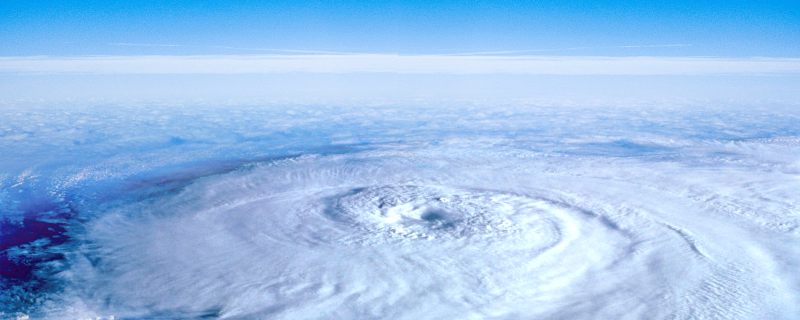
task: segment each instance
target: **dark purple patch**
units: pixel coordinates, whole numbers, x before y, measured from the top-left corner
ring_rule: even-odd
[[[27,244],[36,240],[45,238],[57,241],[66,230],[61,224],[35,220],[34,218],[26,218],[20,223],[16,223],[5,220],[0,222],[0,251],[23,244]]]
[[[68,239],[63,224],[44,221],[30,217],[24,219],[20,222],[14,222],[6,220],[0,222],[0,276],[9,280],[26,280],[31,278],[33,272],[38,264],[59,259],[64,256],[45,252],[48,248],[65,243]],[[26,247],[20,249],[26,251],[21,254],[9,254],[9,249],[24,246]],[[38,244],[34,244],[37,240],[46,239]]]

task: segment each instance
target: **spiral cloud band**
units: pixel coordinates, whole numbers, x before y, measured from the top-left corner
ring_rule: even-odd
[[[377,118],[360,111],[283,116],[276,110],[261,116],[251,109],[252,121],[233,125],[227,115],[197,120],[200,124],[253,132],[248,126],[261,127],[262,138],[251,137],[221,148],[227,138],[200,127],[167,128],[171,134],[184,129],[179,147],[147,149],[160,162],[157,166],[147,159],[116,159],[103,166],[128,169],[126,173],[99,175],[99,166],[87,166],[56,184],[67,194],[71,185],[121,185],[98,206],[85,205],[82,219],[69,219],[71,241],[50,282],[55,286],[33,312],[48,316],[112,316],[133,319],[199,317],[300,319],[305,318],[477,319],[537,318],[542,319],[790,319],[800,312],[799,248],[800,144],[796,115],[775,122],[768,113],[741,119],[719,111],[664,110],[638,115],[625,110],[583,110],[541,109],[514,114],[500,109],[470,113],[462,123],[453,115],[429,113],[427,122],[417,122],[421,110],[395,110],[393,119]],[[177,150],[210,160],[192,168],[212,168],[186,174],[188,166]],[[325,146],[315,149],[292,130],[313,130]],[[136,172],[167,172],[172,179],[145,179]],[[172,122],[194,115],[174,113]],[[221,159],[246,159],[227,165]],[[158,141],[161,132],[149,132]]]

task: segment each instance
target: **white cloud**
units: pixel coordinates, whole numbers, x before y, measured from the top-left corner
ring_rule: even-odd
[[[709,75],[800,74],[800,58],[729,58],[707,57],[611,57],[589,56],[519,56],[497,55],[407,55],[385,54],[283,54],[279,55],[199,55],[172,56],[160,55],[138,56],[26,57],[0,57],[0,73],[164,74],[266,74],[289,73],[326,73],[335,74],[358,73],[438,74],[511,74],[534,75]]]

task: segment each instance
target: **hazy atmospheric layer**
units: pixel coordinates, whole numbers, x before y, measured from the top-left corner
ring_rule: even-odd
[[[790,319],[800,314],[800,126],[800,113],[790,108],[569,108],[501,107],[415,108],[251,107],[221,108],[175,107],[69,107],[0,110],[0,199],[2,222],[0,316],[21,313],[53,318],[95,317],[140,318],[214,317],[229,318],[386,318],[409,319],[479,318]]]

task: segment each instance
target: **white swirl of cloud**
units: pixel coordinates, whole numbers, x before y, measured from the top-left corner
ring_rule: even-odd
[[[336,155],[305,156],[261,164],[238,171],[202,178],[180,191],[114,209],[87,226],[85,260],[73,259],[72,280],[76,285],[65,290],[63,301],[72,301],[75,314],[128,317],[319,318],[467,319],[492,318],[788,318],[797,313],[797,294],[784,267],[767,248],[788,252],[797,251],[763,238],[764,232],[791,242],[797,231],[796,219],[775,209],[792,205],[781,200],[787,179],[765,179],[748,169],[732,167],[722,172],[669,162],[654,162],[637,159],[551,156],[471,142],[459,141],[440,145],[394,147]],[[774,216],[750,215],[754,212],[773,212]]]

